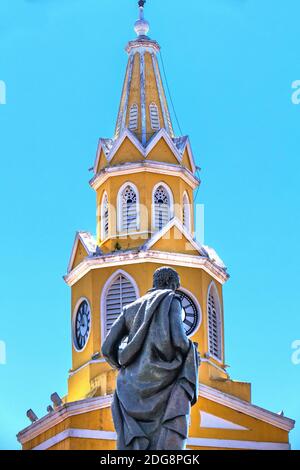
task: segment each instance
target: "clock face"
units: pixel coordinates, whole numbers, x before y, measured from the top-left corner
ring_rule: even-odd
[[[195,330],[197,327],[199,320],[199,314],[198,309],[193,301],[188,295],[181,291],[177,291],[177,293],[180,297],[182,302],[182,318],[184,326],[185,331],[187,335],[188,336],[192,335]]]
[[[75,345],[78,350],[82,350],[86,344],[89,336],[90,328],[90,323],[91,317],[90,308],[88,302],[85,300],[81,302],[78,308],[76,315],[74,328],[75,340]]]

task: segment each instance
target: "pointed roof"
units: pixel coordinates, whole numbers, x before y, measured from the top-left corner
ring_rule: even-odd
[[[188,136],[175,136],[169,110],[168,103],[158,62],[159,44],[148,36],[150,25],[144,17],[145,0],[138,1],[139,9],[139,18],[136,22],[134,29],[138,37],[127,44],[126,49],[128,56],[128,60],[115,131],[113,138],[100,138],[94,166],[94,172],[96,176],[103,168],[118,165],[118,159],[113,159],[118,152],[125,140],[129,140],[134,147],[124,146],[126,155],[122,154],[122,163],[137,161],[140,155],[140,161],[148,157],[152,161],[157,161],[161,163],[165,155],[163,140],[168,147],[164,163],[178,165],[195,174],[196,168]],[[134,155],[129,151],[134,150]]]
[[[169,110],[158,61],[157,54],[160,50],[159,44],[148,37],[149,24],[144,17],[144,2],[139,2],[139,18],[135,25],[135,31],[138,35],[137,39],[129,42],[126,48],[128,55],[128,63],[121,98],[115,133],[115,140],[119,137],[126,128],[131,129],[136,135],[143,145],[145,146],[153,134],[163,128],[168,132],[171,137],[174,137],[174,133]]]

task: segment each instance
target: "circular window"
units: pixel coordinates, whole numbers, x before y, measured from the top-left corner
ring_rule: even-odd
[[[75,319],[74,328],[74,342],[77,350],[81,350],[84,348],[88,340],[90,331],[91,315],[89,303],[84,299],[80,304],[77,310]]]
[[[186,334],[189,336],[193,334],[197,327],[199,322],[199,314],[198,309],[193,301],[185,292],[181,291],[177,291],[177,293],[180,297],[182,302],[182,318]]]

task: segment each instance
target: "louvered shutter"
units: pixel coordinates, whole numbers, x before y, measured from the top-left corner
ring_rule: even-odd
[[[221,360],[222,356],[221,345],[221,329],[220,316],[217,308],[215,296],[212,289],[209,294],[208,301],[208,320],[209,326],[208,324],[209,334],[209,350],[210,354],[220,360]]]
[[[121,231],[133,231],[137,230],[137,196],[134,190],[131,186],[127,186],[123,191],[122,195],[121,204],[122,205],[121,210],[122,211],[121,218]]]
[[[160,124],[158,108],[156,104],[155,103],[151,103],[150,106],[150,116],[151,126],[153,130],[159,130],[160,128]]]
[[[159,186],[156,190],[154,196],[155,219],[155,229],[160,230],[170,221],[170,201],[169,196],[166,190],[163,186]]]
[[[103,239],[104,239],[108,236],[109,228],[109,214],[108,199],[106,194],[103,201],[102,214],[102,221]]]
[[[188,198],[186,194],[185,193],[183,200],[183,223],[184,227],[188,230],[190,230],[190,206]]]
[[[113,324],[121,313],[123,308],[128,304],[134,302],[136,299],[136,295],[134,287],[130,281],[124,275],[120,274],[116,278],[111,285],[107,293],[106,300],[106,334],[109,332]]]
[[[130,109],[129,116],[129,129],[132,131],[137,130],[138,126],[138,108],[137,104],[133,104]]]

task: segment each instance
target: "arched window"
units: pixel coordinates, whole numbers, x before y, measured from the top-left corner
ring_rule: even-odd
[[[155,103],[151,103],[150,106],[150,116],[151,126],[153,130],[159,130],[160,128],[160,124],[158,108],[156,104]]]
[[[138,200],[137,191],[132,184],[128,184],[120,189],[118,200],[119,222],[119,230],[129,232],[136,231],[138,228]]]
[[[221,316],[219,299],[216,287],[213,283],[209,288],[207,304],[208,326],[209,354],[220,361],[222,360],[222,333]]]
[[[132,131],[137,130],[138,126],[138,106],[137,104],[133,104],[130,108],[129,117],[129,129]]]
[[[123,272],[117,272],[112,279],[108,281],[108,285],[104,289],[104,297],[103,301],[105,325],[104,326],[104,330],[105,332],[104,337],[108,334],[113,324],[121,313],[123,308],[130,303],[134,302],[137,298],[139,294],[138,294],[136,286],[134,284],[133,280]]]
[[[189,231],[191,231],[191,227],[190,206],[190,202],[187,193],[184,193],[183,200],[183,224],[185,228]]]
[[[154,212],[154,227],[156,230],[160,230],[170,221],[171,217],[171,200],[170,193],[164,185],[160,185],[155,189],[153,198]]]
[[[108,198],[106,193],[105,192],[102,199],[101,210],[101,236],[102,240],[106,239],[108,237],[109,229],[109,213]]]

